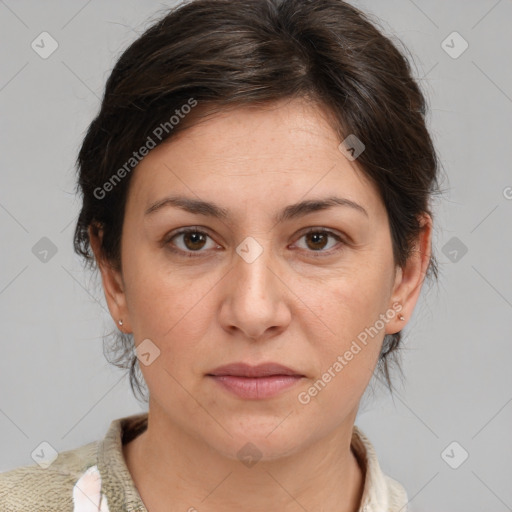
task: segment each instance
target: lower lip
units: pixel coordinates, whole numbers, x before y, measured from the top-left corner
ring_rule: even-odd
[[[263,399],[272,397],[277,395],[283,391],[292,387],[299,382],[302,378],[301,376],[277,375],[265,377],[253,378],[233,376],[212,376],[211,377],[226,389],[238,396],[245,399]]]

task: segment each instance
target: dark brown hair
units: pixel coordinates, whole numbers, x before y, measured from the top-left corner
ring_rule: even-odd
[[[357,162],[365,174],[376,186],[387,209],[396,265],[404,266],[421,230],[418,215],[425,212],[431,215],[429,199],[438,192],[438,158],[426,125],[426,101],[412,74],[408,60],[392,41],[377,28],[378,22],[342,0],[193,0],[167,11],[122,53],[107,81],[99,113],[90,125],[77,158],[78,178],[77,188],[84,199],[74,235],[74,249],[93,269],[95,265],[87,228],[102,229],[102,254],[111,265],[121,270],[120,241],[131,170],[137,163],[133,152],[145,146],[158,144],[197,122],[208,112],[224,111],[246,105],[258,107],[283,99],[301,98],[326,108],[341,142],[352,133],[366,145]],[[142,394],[143,386],[131,335],[116,334],[105,355],[118,354],[111,362],[129,370],[132,391]],[[385,337],[378,365],[391,389],[388,366],[389,356],[394,356],[402,341],[399,332]],[[433,254],[426,274],[437,279],[439,270]],[[199,107],[185,109],[183,105],[192,105],[191,98]]]

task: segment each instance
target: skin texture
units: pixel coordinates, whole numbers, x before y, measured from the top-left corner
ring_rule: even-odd
[[[148,430],[124,447],[126,462],[149,512],[186,510],[213,511],[312,510],[357,511],[363,488],[363,474],[349,446],[360,399],[374,371],[384,335],[403,329],[417,302],[430,257],[432,222],[428,215],[423,216],[424,229],[404,270],[394,266],[387,211],[378,194],[359,168],[339,151],[339,140],[321,108],[294,98],[265,108],[241,108],[212,116],[151,151],[135,169],[129,191],[122,236],[122,274],[102,261],[97,237],[91,240],[101,273],[107,303],[114,320],[123,319],[122,331],[133,334],[136,346],[149,337],[161,353],[149,366],[140,365],[150,393]],[[251,364],[276,361],[306,376],[297,384],[273,398],[246,401],[228,392],[205,375],[220,365],[242,361]],[[393,317],[307,405],[298,400],[299,393],[307,391],[350,346],[360,332],[371,326],[398,301],[406,322]],[[347,206],[337,206],[276,224],[272,217],[285,206],[307,199],[321,199],[335,194],[363,205],[369,216]],[[145,216],[145,209],[171,193],[214,202],[231,213],[222,220],[167,206]],[[250,264],[235,251],[246,237],[254,237],[263,252]],[[251,468],[241,463],[236,453],[249,441],[261,452],[261,459]],[[196,227],[208,236],[193,239],[173,234],[182,227]],[[341,237],[316,238],[304,232],[310,227],[331,231]]]

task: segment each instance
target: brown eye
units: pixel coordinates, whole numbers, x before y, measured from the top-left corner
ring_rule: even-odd
[[[330,231],[322,229],[312,229],[302,235],[301,238],[305,240],[305,251],[312,253],[319,253],[312,256],[328,256],[337,250],[331,251],[330,249],[336,246],[336,243],[332,243],[329,247],[329,238],[339,242],[343,242],[342,238],[338,235]]]
[[[320,250],[324,248],[328,241],[329,236],[324,232],[312,232],[305,235],[307,242],[308,247],[314,250]]]
[[[214,242],[210,247],[207,247],[207,241],[212,238],[206,233],[197,229],[188,228],[180,231],[169,237],[165,243],[173,252],[181,253],[186,256],[199,256],[207,250],[201,250],[206,247],[206,249],[218,247]]]
[[[197,250],[203,247],[205,243],[206,237],[203,233],[197,232],[187,232],[183,234],[183,240],[186,247],[191,250]]]

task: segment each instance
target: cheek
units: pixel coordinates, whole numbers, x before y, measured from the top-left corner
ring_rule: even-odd
[[[197,343],[204,338],[211,327],[214,308],[211,302],[216,286],[223,286],[219,276],[200,276],[191,268],[172,267],[141,251],[137,256],[129,259],[125,270],[126,278],[126,294],[131,324],[136,344],[149,337],[161,350],[162,361],[167,368],[171,369],[182,364],[191,368],[197,366],[197,358],[193,359],[194,351],[198,350]],[[190,359],[191,366],[186,363]]]
[[[147,336],[151,333],[155,338],[164,340],[173,337],[186,329],[189,337],[193,339],[194,326],[198,327],[205,313],[201,303],[209,291],[204,280],[189,280],[185,281],[176,277],[176,275],[164,274],[154,271],[139,274],[131,283],[127,296],[129,295],[130,318],[134,318],[133,329],[141,331],[142,335]]]
[[[387,278],[380,270],[369,266],[358,269],[352,269],[341,277],[336,279],[323,289],[321,294],[317,293],[315,296],[324,317],[333,326],[332,330],[340,337],[355,336],[362,329],[374,324],[380,314],[384,312],[389,300]]]
[[[317,334],[313,340],[315,355],[318,359],[318,372],[300,398],[302,403],[311,403],[317,414],[325,418],[325,422],[334,424],[342,419],[356,407],[373,374],[381,348],[384,333],[382,329],[374,328],[382,310],[378,295],[372,287],[368,287],[368,294],[361,281],[355,279],[340,281],[339,286],[330,289],[330,293],[322,296],[321,318],[329,325],[329,330],[323,330],[323,335]]]
[[[352,268],[343,275],[323,284],[322,293],[310,289],[309,298],[316,303],[316,312],[328,329],[322,329],[322,336],[317,335],[317,350],[322,352],[321,357],[323,372],[329,371],[337,376],[332,381],[342,382],[342,386],[353,385],[357,388],[359,384],[366,384],[370,377],[377,361],[384,335],[385,324],[381,319],[388,305],[388,277],[389,269],[383,269],[380,263],[371,264],[369,263]],[[326,374],[325,379],[330,379]]]

